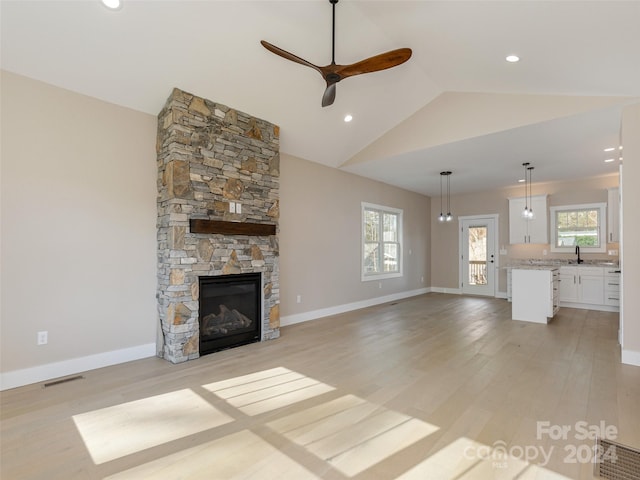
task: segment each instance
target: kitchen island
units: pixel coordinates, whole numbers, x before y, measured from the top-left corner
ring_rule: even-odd
[[[557,313],[559,306],[559,266],[528,265],[511,268],[512,319],[515,320],[546,324]]]

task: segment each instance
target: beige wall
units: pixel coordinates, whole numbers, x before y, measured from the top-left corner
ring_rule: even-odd
[[[3,387],[9,374],[34,370],[51,378],[61,373],[57,366],[71,362],[79,372],[93,367],[87,358],[100,357],[101,363],[115,363],[127,356],[107,356],[111,352],[133,351],[132,356],[155,351],[156,322],[156,118],[2,71],[0,179],[1,183],[0,260],[1,301],[0,312],[0,371]],[[283,317],[419,290],[430,286],[457,287],[457,229],[436,222],[438,203],[426,197],[283,154],[281,169],[281,311]],[[360,282],[360,206],[362,201],[404,209],[404,278],[374,282]],[[640,353],[640,303],[635,292],[640,284],[640,251],[634,247],[640,231],[640,216],[629,214],[625,217],[626,265],[639,267],[626,269],[623,303],[625,313],[625,347]],[[519,189],[452,197],[455,216],[499,212],[501,244],[507,244],[507,196],[521,194]],[[605,200],[604,188],[617,184],[617,177],[580,182],[534,185],[534,192],[551,194],[550,204]],[[624,204],[639,205],[640,157],[638,107],[627,112]],[[509,247],[510,256],[541,257],[541,247]],[[49,345],[36,347],[36,331],[49,331]]]
[[[281,311],[283,317],[373,299],[377,297],[426,288],[430,285],[429,260],[430,223],[429,219],[430,201],[427,197],[284,154],[281,159],[281,193],[280,243]],[[402,278],[390,279],[378,281],[362,282],[360,274],[361,202],[365,202],[403,209],[404,232],[404,274]],[[295,301],[298,295],[302,298],[301,304]]]
[[[623,160],[622,187],[623,227],[622,246],[622,282],[623,286],[622,299],[622,354],[624,362],[640,365],[640,249],[638,248],[640,235],[640,215],[638,209],[640,202],[640,103],[626,108],[623,112],[622,127]]]
[[[1,380],[4,388],[154,354],[157,327],[156,286],[156,118],[2,71],[1,232]],[[327,308],[425,288],[429,285],[429,198],[285,155],[281,165],[281,316]],[[371,282],[360,282],[360,201],[404,208],[405,261],[403,278]],[[49,332],[49,344],[36,347],[36,334],[43,329]]]
[[[110,104],[2,71],[2,158],[1,209],[2,239],[1,372],[6,372],[155,343],[156,333],[156,203],[156,168],[155,153],[156,119],[152,116]],[[48,330],[48,345],[36,346],[36,333]]]
[[[570,259],[576,256],[568,254],[550,253],[550,245],[509,245],[508,198],[524,196],[523,187],[519,185],[511,188],[465,195],[452,195],[451,206],[455,221],[442,224],[437,220],[439,213],[439,199],[432,198],[431,216],[432,220],[431,253],[432,262],[431,269],[432,287],[455,290],[459,288],[458,257],[459,231],[457,218],[461,216],[487,214],[499,214],[499,245],[507,250],[507,255],[499,257],[501,266],[513,259],[544,258]],[[618,186],[619,182],[618,174],[569,182],[555,182],[532,185],[532,195],[547,194],[549,206],[599,202],[607,202],[607,188]],[[506,292],[506,271],[500,270],[498,275],[499,283],[498,288],[499,292]],[[613,259],[605,253],[596,254],[582,254],[585,259]],[[617,249],[619,244],[610,244],[609,248]],[[548,254],[542,252],[546,249]]]

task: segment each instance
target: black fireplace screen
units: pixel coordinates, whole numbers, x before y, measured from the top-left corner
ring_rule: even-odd
[[[262,303],[261,292],[261,273],[256,273],[203,277],[199,278],[199,289],[200,355],[202,355],[224,349],[259,341],[260,337]]]

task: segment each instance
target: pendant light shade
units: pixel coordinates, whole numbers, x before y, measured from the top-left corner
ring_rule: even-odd
[[[453,218],[451,213],[450,202],[450,177],[452,173],[451,171],[440,172],[440,182],[441,190],[440,194],[441,208],[441,212],[439,218],[439,222],[450,222]],[[445,216],[443,213],[443,193],[442,189],[443,177],[446,177],[447,183],[447,190],[446,194],[447,200],[447,213]]]

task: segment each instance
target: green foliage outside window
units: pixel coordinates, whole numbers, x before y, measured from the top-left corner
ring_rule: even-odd
[[[598,247],[600,244],[599,227],[600,223],[599,214],[600,210],[596,208],[592,209],[576,210],[564,210],[556,211],[556,247]]]
[[[392,212],[368,206],[363,209],[363,274],[367,275],[391,273],[400,273],[400,238],[401,212]]]

